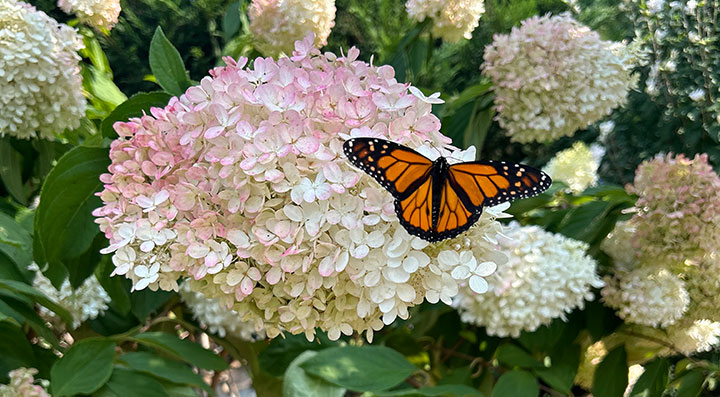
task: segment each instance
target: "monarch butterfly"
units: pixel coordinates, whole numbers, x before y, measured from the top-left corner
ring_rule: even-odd
[[[432,242],[452,238],[465,231],[479,219],[483,206],[493,206],[507,201],[534,196],[543,192],[551,185],[551,178],[543,172],[525,165],[500,161],[479,161],[450,164],[442,156],[432,161],[414,150],[387,140],[375,138],[354,138],[344,142],[343,151],[352,164],[369,174],[395,197],[395,209],[401,225],[411,234]]]

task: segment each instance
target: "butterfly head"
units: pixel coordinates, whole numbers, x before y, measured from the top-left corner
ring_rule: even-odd
[[[439,171],[440,175],[446,173],[449,168],[449,164],[446,158],[442,156],[440,156],[433,162],[433,166],[435,170]]]

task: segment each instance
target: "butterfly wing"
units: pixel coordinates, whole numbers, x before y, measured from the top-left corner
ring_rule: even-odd
[[[437,215],[438,220],[430,236],[430,241],[440,241],[445,239],[454,237],[470,228],[480,217],[481,211],[476,211],[468,207],[466,203],[462,200],[450,178],[446,178],[442,183]]]
[[[409,233],[425,239],[430,239],[433,226],[433,183],[432,172],[433,162],[414,150],[387,140],[372,138],[353,138],[344,143],[344,152],[353,164],[370,175],[392,194],[395,198],[395,208],[400,222]]]
[[[375,179],[397,199],[402,200],[407,198],[430,179],[433,162],[414,150],[387,140],[375,138],[354,138],[345,142],[343,148],[346,155],[353,164],[367,173]]]
[[[501,161],[477,161],[450,165],[448,174],[452,187],[457,190],[458,195],[470,212],[480,212],[482,208],[492,206],[512,200],[530,197],[537,195],[548,189],[552,182],[550,177],[542,171],[526,165]]]

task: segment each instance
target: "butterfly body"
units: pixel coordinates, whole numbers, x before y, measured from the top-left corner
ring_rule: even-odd
[[[395,209],[401,224],[411,234],[432,242],[454,237],[470,228],[480,217],[483,207],[496,205],[510,200],[534,196],[547,189],[551,183],[549,176],[534,168],[520,164],[492,161],[480,161],[451,164],[442,156],[433,161],[411,149],[393,142],[377,138],[353,138],[344,143],[344,152],[351,162],[374,178],[395,197]]]

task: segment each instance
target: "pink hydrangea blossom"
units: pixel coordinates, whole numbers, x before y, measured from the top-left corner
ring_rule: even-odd
[[[291,58],[256,58],[250,66],[247,59],[225,59],[227,66],[217,68],[179,98],[172,98],[166,108],[151,108],[151,114],[114,124],[119,137],[111,146],[109,172],[100,177],[106,188],[99,194],[104,204],[93,213],[111,245],[102,252],[113,253],[114,273],[131,279],[135,288],[177,290],[181,278],[192,288],[234,310],[272,337],[284,331],[313,338],[316,326],[335,339],[342,334],[365,331],[367,336],[398,318],[408,318],[408,308],[424,301],[449,303],[461,284],[469,283],[481,291],[486,285],[483,278],[506,258],[496,250],[494,236],[502,227],[495,220],[502,209],[487,210],[467,236],[432,245],[408,234],[396,221],[392,196],[367,175],[350,166],[341,149],[345,140],[353,136],[378,136],[415,148],[426,144],[459,159],[469,156],[449,146],[450,139],[439,133],[440,122],[431,112],[432,105],[409,92],[409,85],[397,81],[391,66],[377,66],[356,60],[360,52],[352,47],[345,56],[322,54],[313,47],[311,35],[296,46]],[[438,252],[455,251],[451,256],[470,261],[438,261]]]

